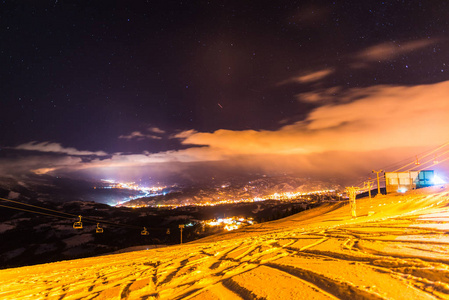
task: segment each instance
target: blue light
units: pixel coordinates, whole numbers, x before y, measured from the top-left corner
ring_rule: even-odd
[[[435,185],[439,185],[447,183],[441,178],[435,174],[432,180],[432,183]]]

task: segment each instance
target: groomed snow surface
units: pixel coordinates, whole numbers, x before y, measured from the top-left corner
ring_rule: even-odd
[[[182,245],[11,269],[0,270],[0,299],[408,299],[449,299],[449,236],[447,232],[449,221],[449,187],[433,187],[404,194],[357,200],[357,218],[351,218],[349,206],[341,203],[329,204],[277,221],[250,226],[233,232],[225,233]]]

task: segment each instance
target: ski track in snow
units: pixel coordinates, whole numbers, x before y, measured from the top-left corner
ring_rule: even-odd
[[[0,270],[0,299],[408,299],[449,299],[449,236],[446,230],[449,219],[449,190],[434,187],[403,195],[383,196],[372,199],[360,199],[357,204],[357,218],[351,218],[349,205],[330,204],[280,220],[251,226],[232,232],[209,237],[182,245],[11,269]]]

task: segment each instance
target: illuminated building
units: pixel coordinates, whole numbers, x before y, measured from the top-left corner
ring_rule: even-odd
[[[385,172],[386,188],[387,193],[401,192],[405,192],[409,190],[431,186],[435,184],[435,175],[433,170],[423,170],[419,171],[393,172]]]

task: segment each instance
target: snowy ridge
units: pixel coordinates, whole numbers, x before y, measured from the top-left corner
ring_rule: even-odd
[[[447,188],[435,187],[411,192],[403,195],[382,196],[374,199],[360,199],[357,203],[357,218],[351,218],[349,205],[330,204],[280,220],[251,226],[236,231],[209,237],[183,245],[11,269],[0,270],[0,299],[409,299],[449,299],[449,237],[446,231],[449,220],[449,192]]]

